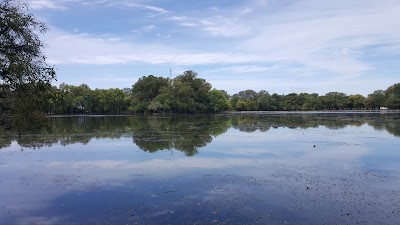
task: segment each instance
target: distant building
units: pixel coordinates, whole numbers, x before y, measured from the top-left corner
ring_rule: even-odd
[[[386,107],[380,107],[380,110],[388,110],[388,108]]]

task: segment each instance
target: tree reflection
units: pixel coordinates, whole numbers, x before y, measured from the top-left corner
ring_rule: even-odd
[[[7,131],[4,127],[0,126],[0,149],[10,146],[12,141],[12,137],[9,135],[12,135],[8,132]]]
[[[147,152],[154,152],[159,150],[174,149],[184,152],[188,156],[192,156],[198,153],[198,149],[210,143],[214,137],[226,132],[230,125],[229,121],[229,117],[223,116],[185,116],[181,117],[157,118],[144,118],[132,117],[131,120],[132,135],[133,141],[138,147]]]
[[[182,152],[189,157],[198,153],[199,149],[212,142],[213,138],[224,133],[230,128],[236,129],[242,132],[267,132],[272,128],[281,128],[304,129],[322,127],[329,129],[342,129],[348,126],[361,126],[367,124],[378,130],[385,130],[396,137],[400,137],[400,115],[396,114],[289,114],[285,115],[270,114],[268,115],[227,115],[169,116],[87,116],[51,118],[52,132],[47,134],[32,134],[20,136],[13,132],[0,127],[0,148],[10,147],[14,141],[24,148],[39,148],[59,144],[64,146],[77,143],[86,144],[93,139],[118,139],[124,137],[131,137],[134,144],[144,151],[152,153],[157,151],[174,149]]]
[[[370,120],[372,121],[375,120],[375,116],[371,115],[369,116],[357,114],[358,115],[344,114],[282,114],[272,114],[268,115],[240,115],[233,117],[232,121],[232,125],[234,128],[244,132],[252,132],[257,131],[265,132],[272,128],[290,128],[294,129],[299,128],[303,129],[312,128],[323,126],[329,129],[341,129],[347,126],[360,126],[366,123]]]

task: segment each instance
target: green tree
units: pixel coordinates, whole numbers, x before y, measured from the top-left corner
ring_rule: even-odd
[[[266,91],[261,91],[258,93],[257,100],[257,109],[260,110],[266,111],[271,110],[271,98],[270,94]]]
[[[192,88],[189,83],[183,82],[182,83],[178,82],[174,82],[173,85],[173,95],[175,99],[175,103],[172,108],[173,112],[186,113],[192,113],[196,112],[196,107],[194,98],[195,94],[194,90]]]
[[[336,109],[334,110],[345,109],[347,106],[347,98],[346,94],[338,92],[329,92],[324,96],[325,104],[325,108],[330,109]]]
[[[155,111],[157,110],[161,112],[174,112],[177,108],[177,106],[175,96],[176,92],[175,92],[173,87],[171,83],[170,85],[163,87],[160,91],[160,93],[151,103],[150,111]],[[157,108],[154,107],[157,106]]]
[[[230,100],[231,107],[236,110],[237,110],[237,104],[240,99],[239,100],[238,94],[235,94],[231,96],[229,100]]]
[[[211,84],[206,81],[205,79],[199,78],[196,76],[199,75],[195,72],[190,70],[186,71],[181,75],[177,77],[173,80],[173,84],[177,86],[178,87],[184,87],[188,85],[193,92],[193,96],[192,96],[194,101],[192,106],[190,106],[194,108],[188,111],[195,112],[206,112],[208,109],[207,105],[209,100],[208,97],[208,93],[211,89],[212,88]],[[191,92],[188,88],[187,92]]]
[[[282,103],[283,110],[288,111],[296,111],[301,110],[302,107],[304,103],[304,97],[302,94],[301,96],[295,93],[290,93],[292,94],[289,94],[284,97],[284,101]]]
[[[365,108],[366,104],[366,98],[363,96],[359,94],[355,94],[357,95],[352,95],[348,96],[348,108],[353,109],[361,109]]]
[[[400,83],[397,83],[387,88],[386,92],[385,90],[386,101],[386,105],[388,108],[395,109],[400,109]]]
[[[227,98],[225,93],[223,91],[214,89],[209,92],[208,93],[209,104],[208,107],[210,112],[218,112],[231,109],[230,108],[230,103]]]
[[[253,90],[244,90],[246,91],[241,91],[238,93],[238,97],[241,99],[246,99],[254,101],[257,99],[257,95],[259,94]]]
[[[39,130],[43,128],[50,129],[47,123],[48,121],[46,117],[44,117],[43,112],[46,106],[47,100],[45,99],[47,91],[49,88],[47,84],[43,83],[38,83],[34,85],[30,84],[22,84],[18,85],[18,89],[14,92],[12,94],[11,115],[12,113],[12,127],[18,131],[20,135],[25,131],[35,131]]]
[[[148,110],[148,107],[150,103],[155,97],[159,95],[162,88],[168,86],[169,82],[170,81],[166,78],[160,77],[156,77],[152,75],[148,75],[150,76],[144,76],[137,81],[132,87],[132,94],[134,98],[134,105],[135,103],[134,111],[143,112]]]
[[[80,113],[91,112],[92,105],[93,105],[91,93],[91,90],[88,85],[84,84],[82,84],[78,86],[71,86],[71,92],[73,100],[73,104],[75,108],[77,113]]]
[[[79,86],[69,85],[62,83],[59,88],[61,93],[60,97],[63,97],[63,101],[65,105],[64,107],[65,113],[71,114],[84,113],[88,112],[89,113],[93,111],[93,107],[95,107],[93,92],[86,84],[82,84]]]
[[[43,100],[42,93],[51,88],[51,81],[55,79],[55,69],[47,64],[43,49],[44,44],[40,41],[39,34],[44,34],[47,30],[47,26],[29,13],[27,5],[18,1],[10,0],[5,0],[0,3],[0,80],[9,93],[12,93],[8,96],[12,99],[11,111],[13,123],[20,132],[24,130],[40,128],[39,122],[44,120],[43,118],[39,119],[42,115],[42,108],[43,104],[37,102]],[[27,100],[29,99],[35,99],[35,101]]]
[[[178,76],[172,80],[168,82],[168,85],[161,88],[158,96],[155,97],[148,107],[146,111],[149,110],[155,112],[161,111],[165,112],[186,113],[207,112],[209,109],[210,98],[209,92],[211,89],[211,85],[203,79],[197,77],[197,73],[192,71],[185,71],[182,75]],[[224,92],[222,97],[226,98]]]
[[[244,90],[246,91],[241,91],[237,94],[238,100],[236,104],[236,110],[243,110],[250,111],[257,110],[257,96],[258,96],[257,92],[256,92],[252,90]]]
[[[311,94],[306,93],[302,93],[300,94],[304,100],[302,107],[301,105],[301,110],[304,111],[316,110],[317,108],[318,98],[318,94],[315,93]]]
[[[278,111],[282,110],[282,104],[284,97],[284,96],[276,94],[277,93],[273,93],[271,96],[271,102],[270,107],[272,111]]]
[[[64,112],[64,108],[65,104],[64,99],[65,101],[64,93],[59,90],[56,86],[52,86],[45,94],[45,99],[47,99],[44,106],[44,112],[48,114],[63,114]]]
[[[383,106],[385,106],[386,100],[385,92],[382,90],[377,90],[370,94],[368,95],[367,100],[367,106],[372,109],[378,109]]]

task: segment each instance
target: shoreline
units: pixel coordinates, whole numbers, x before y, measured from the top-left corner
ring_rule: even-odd
[[[274,115],[297,114],[400,114],[400,110],[324,110],[319,111],[227,111],[216,113],[196,113],[192,114],[178,113],[144,113],[122,114],[71,114],[49,115],[45,116],[50,118],[65,117],[80,117],[84,116],[91,117],[98,117],[119,116],[123,117],[126,116],[175,116],[179,115],[182,116],[205,115],[211,115],[226,114],[224,115],[233,114],[233,115],[240,114],[245,114],[250,115],[254,114],[263,115]]]
[[[225,112],[223,113],[230,114],[393,114],[400,113],[400,110],[323,110],[319,111],[239,111]]]

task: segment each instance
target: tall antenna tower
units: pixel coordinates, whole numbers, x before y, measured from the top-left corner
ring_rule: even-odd
[[[170,66],[170,78],[171,80],[172,72],[172,68]]]

